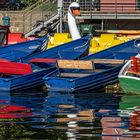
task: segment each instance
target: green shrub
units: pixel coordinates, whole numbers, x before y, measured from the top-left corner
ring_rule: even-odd
[[[23,7],[27,7],[30,6],[38,1],[39,0],[21,0],[21,2],[23,6]]]

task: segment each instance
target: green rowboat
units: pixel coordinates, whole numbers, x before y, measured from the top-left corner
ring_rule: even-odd
[[[120,85],[124,92],[124,93],[139,94],[140,94],[140,69],[139,71],[140,66],[139,68],[140,62],[140,57],[139,57],[140,55],[136,55],[138,56],[132,58],[136,59],[135,62],[135,63],[133,63],[133,59],[129,60],[123,67],[120,72],[118,78],[119,76]],[[136,64],[136,67],[135,65]]]

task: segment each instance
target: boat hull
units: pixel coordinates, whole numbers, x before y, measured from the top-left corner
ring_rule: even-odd
[[[52,68],[44,69],[43,69],[39,71],[34,72],[31,74],[24,75],[18,76],[14,76],[10,78],[0,78],[0,91],[8,91],[23,90],[32,88],[39,87],[44,85],[44,83],[42,79],[43,76],[49,73],[56,68],[54,67],[50,67]]]
[[[80,92],[91,91],[93,92],[102,88],[108,85],[113,84],[117,82],[118,82],[118,76],[119,72],[123,65],[119,65],[121,66],[116,66],[115,68],[109,69],[102,72],[94,73],[94,72],[88,76],[86,76],[78,78],[60,78],[53,75],[57,75],[57,70],[56,73],[51,73],[47,75],[43,78],[46,86],[47,86],[48,90],[48,91],[52,91],[71,92]]]
[[[21,62],[21,59],[28,56],[29,55],[33,54],[37,52],[40,52],[44,47],[44,45],[46,45],[48,38],[47,36],[40,38],[32,40],[31,40],[24,42],[19,43],[5,46],[6,47],[0,47],[0,58],[1,58],[11,61],[17,61]]]
[[[139,78],[127,77],[119,77],[120,84],[122,88],[122,89],[124,92],[125,93],[130,94],[128,93],[133,94],[140,94],[140,79]]]
[[[90,42],[91,37],[89,36],[87,36],[80,39],[76,40],[75,40],[71,42],[64,44],[58,46],[50,49],[48,49],[44,51],[39,52],[23,58],[22,60],[21,58],[22,62],[27,63],[31,60],[35,58],[54,58],[59,59],[57,58],[62,59],[78,59],[87,55],[89,50]],[[42,64],[44,68],[46,66],[44,62],[44,65]],[[48,65],[47,66],[48,68]]]

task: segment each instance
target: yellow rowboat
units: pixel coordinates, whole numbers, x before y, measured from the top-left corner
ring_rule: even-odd
[[[100,51],[108,48],[122,43],[128,41],[128,38],[124,36],[116,36],[116,34],[112,34],[104,33],[99,37],[93,37],[91,40],[90,44],[90,48],[89,52],[92,53],[98,52]],[[69,33],[55,33],[54,36],[51,36],[48,42],[48,46],[47,47],[48,49],[59,45],[61,44],[65,44],[64,43],[72,41],[72,38],[71,38]]]

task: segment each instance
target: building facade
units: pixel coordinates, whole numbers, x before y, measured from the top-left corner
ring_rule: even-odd
[[[117,30],[127,30],[125,29],[139,30],[140,28],[140,2],[137,0],[76,0],[79,2],[81,11],[81,16],[79,17],[77,17],[80,21],[89,24],[93,24],[95,27],[95,29],[104,30],[108,30],[112,29]],[[63,0],[63,12],[66,13],[69,5],[70,3],[76,1],[74,0]]]

